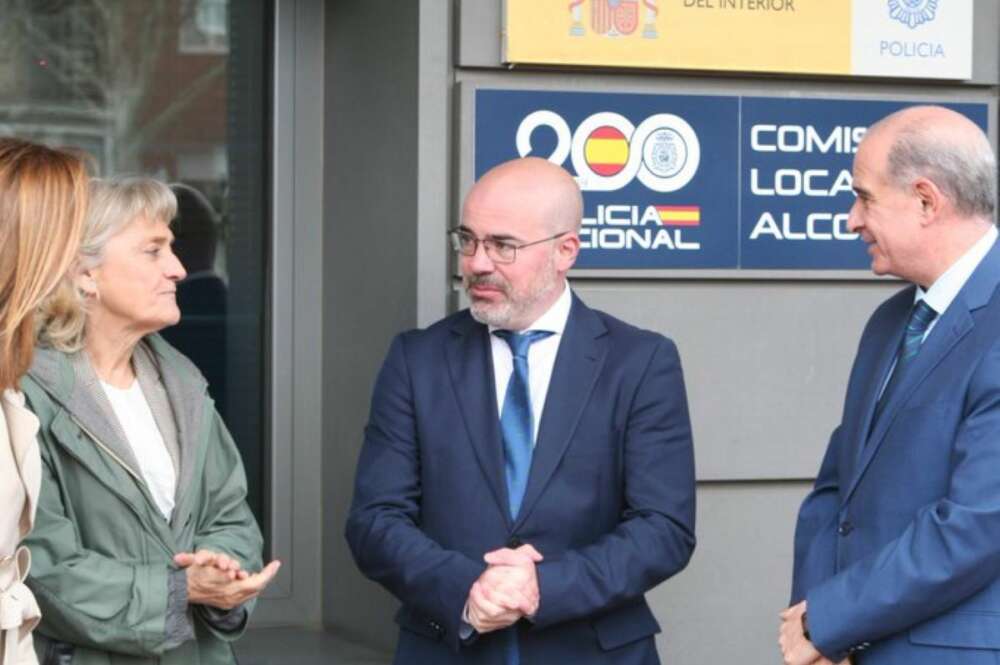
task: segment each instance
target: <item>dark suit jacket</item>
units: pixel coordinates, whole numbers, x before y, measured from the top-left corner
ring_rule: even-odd
[[[644,592],[684,568],[694,548],[694,478],[691,433],[681,367],[675,345],[659,334],[643,331],[591,309],[575,298],[560,346],[542,416],[525,497],[517,521],[510,519],[488,331],[464,310],[424,330],[407,332],[395,339],[376,383],[346,535],[360,569],[402,601],[396,663],[503,664],[506,638],[502,633],[485,634],[466,645],[459,638],[460,617],[472,584],[485,569],[484,552],[530,542],[546,557],[538,567],[541,604],[534,621],[518,623],[522,665],[588,664],[645,665],[658,663],[653,637],[659,628],[645,601]]]
[[[835,659],[850,648],[872,643],[858,658],[863,665],[1000,663],[1000,346],[1000,242],[993,247],[931,331],[872,430],[871,422],[879,390],[895,355],[914,296],[914,287],[905,289],[880,305],[865,328],[849,382],[842,421],[833,434],[814,489],[801,507],[796,534],[793,602],[806,597],[810,633],[819,650]]]

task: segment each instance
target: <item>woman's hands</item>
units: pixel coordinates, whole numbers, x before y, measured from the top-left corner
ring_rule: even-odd
[[[243,570],[239,561],[225,554],[203,549],[193,553],[184,552],[176,554],[173,561],[187,573],[188,603],[206,605],[225,610],[230,610],[257,596],[271,581],[277,573],[281,565],[280,561],[274,560],[257,573],[249,573]]]

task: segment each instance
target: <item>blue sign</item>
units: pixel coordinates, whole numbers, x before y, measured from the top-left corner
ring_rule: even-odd
[[[863,242],[846,228],[847,212],[853,202],[849,169],[858,144],[869,124],[909,103],[817,99],[477,90],[475,118],[475,178],[501,162],[527,155],[542,156],[574,173],[583,193],[585,206],[578,268],[654,268],[865,269],[870,264]],[[967,115],[986,130],[986,104],[947,105]]]
[[[498,163],[529,154],[548,158],[574,172],[584,193],[585,210],[581,239],[583,248],[576,265],[581,268],[726,268],[736,267],[739,239],[732,226],[738,214],[738,189],[732,185],[738,158],[738,101],[736,97],[679,96],[479,90],[476,96],[476,178]]]
[[[741,98],[740,246],[739,268],[748,269],[868,269],[871,261],[863,241],[847,227],[848,212],[854,202],[851,173],[853,158],[868,126],[887,115],[912,104],[899,102],[809,99]],[[952,108],[966,115],[986,131],[987,109],[986,104],[948,104]]]

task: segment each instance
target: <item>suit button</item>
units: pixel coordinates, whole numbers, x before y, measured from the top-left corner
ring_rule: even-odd
[[[854,528],[852,524],[847,521],[843,521],[838,527],[837,531],[839,535],[844,536],[849,535]]]
[[[507,543],[507,547],[511,549],[516,549],[522,546],[523,542],[516,536],[512,536]]]
[[[442,628],[437,622],[431,621],[429,625],[435,632],[440,633],[441,633],[443,629]]]

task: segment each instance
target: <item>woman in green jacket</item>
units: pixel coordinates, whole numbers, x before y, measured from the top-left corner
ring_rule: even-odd
[[[44,615],[35,637],[41,663],[84,665],[218,665],[236,663],[230,644],[244,630],[253,600],[277,573],[278,561],[260,570],[262,537],[246,501],[246,478],[238,452],[206,391],[206,383],[194,365],[154,333],[180,320],[174,291],[186,273],[171,249],[169,223],[176,213],[176,199],[168,187],[150,178],[94,180],[78,270],[43,311],[39,348],[23,389],[39,420],[43,478],[35,530],[27,541],[34,561],[30,583]]]

